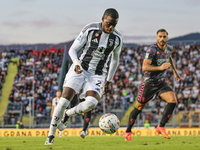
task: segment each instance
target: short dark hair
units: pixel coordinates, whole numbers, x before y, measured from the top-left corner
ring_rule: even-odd
[[[106,9],[103,15],[103,19],[105,16],[109,16],[115,19],[118,19],[119,18],[119,14],[118,14],[117,10],[116,10],[113,8],[110,8]]]
[[[159,32],[166,32],[168,36],[168,32],[164,29],[160,29],[157,31],[157,35]]]

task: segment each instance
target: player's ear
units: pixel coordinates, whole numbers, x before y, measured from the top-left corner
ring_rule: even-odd
[[[104,21],[104,17],[102,17],[102,23]]]

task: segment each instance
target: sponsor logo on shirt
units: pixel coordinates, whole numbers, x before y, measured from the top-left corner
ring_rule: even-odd
[[[169,62],[169,59],[167,58],[165,59],[157,59],[157,65],[159,66],[163,64],[165,62]]]
[[[99,47],[99,48],[93,51],[91,55],[94,57],[101,58],[99,59],[103,60],[105,56],[104,51],[107,49],[103,47]]]

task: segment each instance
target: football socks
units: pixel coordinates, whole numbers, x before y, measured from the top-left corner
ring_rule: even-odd
[[[84,120],[83,131],[86,131],[88,128],[91,117],[91,111],[89,111],[85,113]]]
[[[176,103],[168,103],[165,108],[163,112],[163,115],[160,123],[160,127],[164,127],[165,125],[168,121],[172,115],[172,113],[176,105]]]
[[[130,114],[129,118],[128,125],[126,132],[131,132],[131,129],[134,124],[137,117],[137,116],[141,111],[136,108],[134,108]]]
[[[66,99],[61,97],[61,98],[57,106],[56,106],[54,111],[53,114],[50,125],[49,134],[50,135],[54,135],[56,131],[57,127],[57,125],[60,121],[62,118],[64,111],[69,104],[71,102]]]

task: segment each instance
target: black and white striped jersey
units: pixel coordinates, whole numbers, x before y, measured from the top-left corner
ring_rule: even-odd
[[[80,53],[78,55],[78,59],[80,60],[81,64],[82,67],[89,72],[93,74],[101,75],[107,72],[108,64],[111,54],[115,55],[119,55],[121,50],[122,44],[122,36],[115,28],[112,33],[108,34],[103,32],[101,29],[101,23],[92,23],[87,25],[82,29],[82,30],[78,37],[75,40],[72,46],[76,51],[80,50],[81,49]]]

